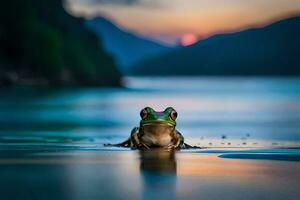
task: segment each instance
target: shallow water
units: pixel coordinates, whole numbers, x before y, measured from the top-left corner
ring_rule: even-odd
[[[117,142],[127,138],[132,128],[139,124],[139,111],[146,106],[151,106],[159,111],[169,106],[173,106],[179,113],[177,128],[185,137],[188,142],[197,145],[209,147],[266,147],[299,146],[300,136],[300,78],[158,78],[145,78],[128,78],[124,80],[125,88],[118,89],[114,88],[76,88],[62,89],[26,88],[0,89],[0,141],[7,142],[54,142],[67,143],[74,142],[96,144],[111,142]]]
[[[153,78],[125,78],[125,88],[74,88],[56,89],[34,88],[0,88],[0,183],[1,199],[186,199],[299,199],[300,195],[300,161],[300,78],[171,78],[165,79]],[[124,148],[107,148],[102,144],[119,142],[127,138],[132,128],[138,125],[140,108],[150,106],[159,110],[172,105],[179,113],[177,129],[185,136],[187,143],[207,148],[200,150],[186,150],[174,153],[166,152],[144,152],[134,151]]]
[[[6,151],[2,150],[0,157],[0,190],[2,199],[125,199],[229,199],[284,199],[295,200],[299,199],[300,193],[299,187],[300,183],[300,162],[290,161],[239,159],[225,159],[218,157],[220,153],[205,150],[193,152],[189,151],[176,152],[154,151],[141,152],[137,151],[114,151],[50,150],[39,151],[35,150],[13,150]],[[268,150],[268,154],[277,157],[282,150]],[[300,150],[291,150],[294,155],[300,156]],[[222,155],[226,155],[226,150],[222,150]],[[284,154],[288,154],[290,150],[284,150]],[[256,150],[254,154],[260,153]]]

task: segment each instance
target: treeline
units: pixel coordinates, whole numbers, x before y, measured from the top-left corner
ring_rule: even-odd
[[[96,36],[84,26],[84,19],[74,17],[68,14],[64,9],[62,4],[62,0],[11,0],[2,2],[0,16],[0,83],[5,84],[21,84],[25,83],[57,85],[119,85],[120,75],[114,64],[112,57],[99,47],[99,42]]]

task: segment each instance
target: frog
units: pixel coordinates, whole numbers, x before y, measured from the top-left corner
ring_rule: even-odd
[[[130,135],[128,139],[114,146],[129,147],[135,149],[149,149],[158,148],[171,150],[174,149],[180,149],[195,148],[195,146],[192,146],[184,142],[184,137],[176,128],[178,113],[173,107],[168,107],[163,111],[156,111],[150,107],[145,107],[140,111],[140,115],[141,119],[138,127],[133,128]]]

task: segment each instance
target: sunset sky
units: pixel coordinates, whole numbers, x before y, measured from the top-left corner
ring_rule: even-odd
[[[70,13],[77,16],[90,17],[98,15],[104,15],[115,23],[121,28],[132,31],[143,36],[169,44],[174,44],[181,40],[192,40],[194,36],[199,39],[204,38],[216,33],[237,31],[249,27],[265,25],[275,20],[286,17],[290,15],[300,14],[300,0],[204,0],[66,0],[65,6]]]

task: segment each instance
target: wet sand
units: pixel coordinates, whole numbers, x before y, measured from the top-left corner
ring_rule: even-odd
[[[45,149],[41,150],[10,150],[1,150],[0,159],[0,183],[1,199],[112,199],[220,199],[224,200],[231,199],[282,199],[287,200],[300,199],[300,162],[295,161],[258,159],[220,158],[227,153],[219,150],[215,151],[184,151],[173,153],[169,152],[155,151],[146,152],[132,151],[58,150]],[[275,152],[274,157],[288,153],[286,152]],[[294,154],[299,157],[297,150],[293,150]],[[235,156],[231,151],[231,157]],[[238,151],[236,155],[240,155]]]

